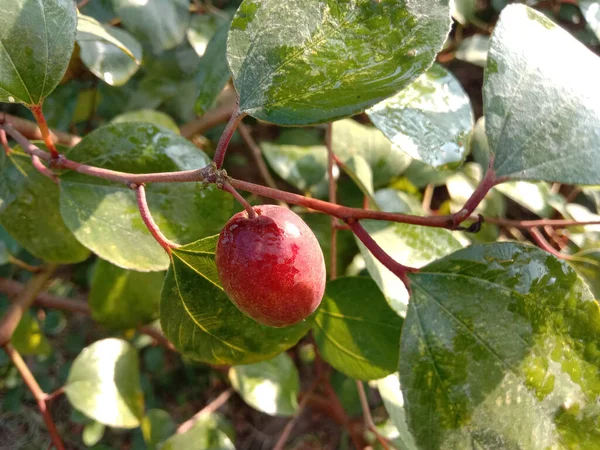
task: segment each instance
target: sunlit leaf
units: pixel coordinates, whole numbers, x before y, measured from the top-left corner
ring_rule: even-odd
[[[139,363],[136,350],[124,340],[109,338],[94,343],[83,350],[73,361],[65,387],[67,397],[72,406],[89,417],[102,424],[119,428],[134,428],[139,426],[144,413],[144,402],[140,384]]]
[[[254,364],[235,366],[229,369],[229,379],[233,387],[247,404],[264,413],[275,416],[292,416],[298,409],[297,397],[299,392],[299,375],[292,359],[284,352],[269,360]]]
[[[600,184],[600,153],[597,145],[600,140],[600,91],[597,87],[600,76],[600,58],[592,53],[567,32],[536,11],[524,5],[511,5],[504,9],[492,36],[486,69],[483,93],[484,99],[485,123],[491,151],[495,155],[494,166],[497,176],[511,179],[552,181],[565,183]]]
[[[413,437],[408,428],[406,417],[406,412],[404,408],[404,402],[399,379],[398,374],[396,373],[388,376],[377,381],[377,387],[384,403],[386,409],[394,425],[398,431],[398,436],[394,439],[399,440],[398,447],[406,450],[419,450]]]
[[[143,109],[141,110],[127,111],[113,118],[111,122],[113,123],[134,122],[140,122],[149,123],[166,128],[179,135],[179,128],[173,119],[166,114],[160,111],[149,109]]]
[[[477,35],[470,36],[462,40],[459,44],[454,56],[458,59],[471,63],[480,67],[485,67],[486,63],[489,44],[489,37],[481,34],[475,34]]]
[[[370,108],[367,112],[373,123],[398,147],[412,157],[436,167],[460,163],[466,156],[465,140],[474,123],[473,115],[469,98],[459,82],[453,75],[441,66],[435,64],[424,74],[402,91]]]
[[[38,321],[34,318],[30,312],[26,311],[20,321],[11,339],[11,342],[16,350],[23,355],[50,355],[52,351],[50,344],[46,337],[42,332]]]
[[[240,95],[240,108],[254,117],[282,125],[299,125],[323,122],[357,113],[402,89],[427,69],[440,49],[448,33],[450,22],[448,4],[427,0],[416,2],[355,0],[347,2],[336,2],[320,0],[289,0],[283,3],[276,0],[244,0],[234,17],[228,39],[228,58],[235,85]]]
[[[235,450],[234,440],[235,440],[231,426],[223,417],[216,413],[212,413],[200,417],[193,427],[184,433],[180,434],[176,434],[169,438],[160,448],[162,450]]]
[[[464,249],[422,268],[419,273],[410,274],[413,292],[401,339],[400,375],[409,425],[419,446],[424,449],[490,448],[559,449],[592,448],[588,444],[600,441],[598,402],[600,398],[600,354],[596,349],[599,344],[600,308],[581,279],[566,263],[537,248],[516,243],[496,243]]]
[[[148,450],[158,450],[163,442],[176,431],[175,423],[167,411],[159,409],[149,409],[143,419],[140,426]]]
[[[204,114],[213,104],[218,95],[226,85],[230,77],[226,56],[226,48],[229,25],[227,21],[217,32],[208,44],[207,48],[200,61],[199,70],[196,80],[199,89],[198,96],[195,107],[195,111],[200,115]]]
[[[594,32],[596,36],[600,39],[600,1],[594,0],[593,1],[587,0],[579,0],[579,6],[586,20],[588,27]]]

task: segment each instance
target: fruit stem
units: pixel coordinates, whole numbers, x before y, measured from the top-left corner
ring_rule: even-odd
[[[135,189],[138,207],[143,221],[153,237],[165,250],[171,258],[173,248],[179,248],[179,245],[169,240],[161,231],[158,226],[154,221],[148,206],[144,184],[134,185],[131,187]]]
[[[213,161],[217,169],[221,169],[223,164],[228,145],[236,129],[246,114],[240,111],[237,103],[236,107],[219,140],[213,159]]]
[[[231,194],[244,208],[247,212],[250,219],[254,219],[256,217],[256,213],[253,208],[248,201],[235,190],[228,182],[225,182],[220,185],[221,189]]]
[[[368,233],[360,223],[355,219],[351,218],[346,220],[346,221],[354,233],[360,240],[379,261],[402,281],[411,295],[410,281],[407,274],[408,272],[418,272],[417,268],[402,265],[396,261],[380,247],[377,243]]]

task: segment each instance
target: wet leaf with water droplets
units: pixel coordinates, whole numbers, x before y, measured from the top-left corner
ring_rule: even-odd
[[[211,364],[226,365],[249,364],[269,359],[295,345],[301,337],[305,335],[312,323],[312,317],[294,326],[282,328],[273,328],[259,324],[242,313],[227,297],[219,281],[214,256],[218,236],[212,236],[184,246],[173,251],[173,262],[169,270],[162,290],[160,308],[160,318],[162,329],[167,337],[184,356]]]
[[[592,448],[587,444],[600,442],[598,403],[600,399],[600,308],[581,279],[565,262],[535,247],[513,243],[496,243],[475,246],[456,252],[423,268],[410,276],[413,292],[401,338],[400,375],[409,425],[419,446],[424,449],[447,449],[472,448],[473,444],[482,448],[557,449]]]
[[[484,80],[484,98],[485,124],[491,152],[495,155],[494,168],[498,177],[567,183],[600,184],[600,90],[597,83],[600,78],[600,58],[542,14],[524,5],[511,5],[504,9],[492,36]]]
[[[244,0],[234,17],[228,38],[228,59],[236,88],[240,95],[240,109],[259,119],[283,125],[301,125],[324,122],[354,114],[401,90],[429,67],[442,46],[450,27],[449,3],[424,0],[414,2],[357,0],[344,2],[325,0]]]
[[[436,167],[449,165],[458,166],[466,156],[465,141],[474,124],[474,119],[469,98],[457,79],[443,67],[437,64],[402,91],[370,108],[367,113],[374,124],[399,148],[414,158]]]

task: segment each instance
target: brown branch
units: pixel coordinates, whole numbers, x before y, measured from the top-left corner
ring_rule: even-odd
[[[308,403],[310,396],[318,386],[321,380],[316,379],[302,397],[297,410],[291,420],[287,423],[272,450],[283,450],[286,443],[294,427],[298,421],[304,409]]]
[[[540,248],[553,255],[560,259],[569,260],[574,260],[573,256],[566,254],[562,253],[554,248],[549,243],[539,230],[538,228],[532,228],[528,230],[533,240]]]
[[[43,135],[39,126],[34,122],[9,114],[3,114],[0,117],[0,125],[4,123],[5,121],[11,124],[17,130],[29,140],[43,140]],[[81,137],[57,130],[49,130],[50,137],[54,143],[56,143],[71,147],[77,144],[81,141]]]
[[[210,414],[216,411],[226,403],[229,399],[233,393],[233,389],[231,387],[224,391],[207,405],[203,408],[197,413],[179,426],[176,432],[177,434],[181,434],[186,432],[193,427],[193,426],[202,416]]]
[[[575,220],[567,219],[550,219],[528,220],[514,220],[502,218],[490,218],[492,217],[483,219],[486,223],[502,225],[503,226],[519,228],[523,229],[536,228],[548,226],[559,228],[564,228],[568,227],[592,225],[600,225],[600,220],[592,221],[584,221],[580,222]],[[470,218],[473,220],[478,220],[475,218]]]
[[[238,126],[238,132],[250,150],[253,159],[261,176],[267,185],[273,189],[277,189],[277,186],[274,179],[273,179],[263,158],[262,153],[260,148],[253,138],[248,126],[241,122]]]
[[[14,257],[10,254],[8,257],[8,262],[13,265],[14,265],[19,268],[30,272],[35,273],[39,272],[41,270],[41,266],[34,266],[27,263],[19,259]]]
[[[171,241],[163,234],[154,220],[149,209],[145,192],[145,187],[142,183],[135,188],[138,208],[143,221],[147,228],[155,239],[163,248],[171,258],[171,249],[180,247],[179,245]]]
[[[222,167],[227,149],[233,135],[238,126],[246,115],[247,114],[240,111],[236,102],[236,107],[227,124],[219,140],[213,157],[213,161],[217,169],[221,169]]]
[[[4,129],[0,128],[0,143],[2,146],[6,155],[8,156],[12,151],[12,150],[8,143],[6,132]]]
[[[89,305],[85,302],[58,296],[45,292],[41,292],[35,297],[34,305],[51,309],[55,309],[90,315],[91,311]],[[176,351],[174,347],[160,331],[149,325],[138,327],[138,331],[151,337],[159,344],[172,351]],[[16,281],[0,277],[0,291],[10,297],[18,295],[24,291],[25,287],[23,284]]]
[[[361,380],[356,380],[356,384],[363,413],[363,418],[365,427],[375,434],[376,439],[379,441],[384,450],[390,450],[390,448],[395,448],[387,438],[381,435],[375,424],[373,420],[363,384]]]
[[[47,395],[44,393],[20,355],[12,346],[9,341],[3,345],[4,349],[19,372],[23,380],[35,399],[45,422],[53,444],[57,450],[64,450],[65,448],[46,403]]]
[[[56,268],[56,265],[50,264],[42,267],[40,271],[32,276],[17,297],[10,305],[0,320],[0,346],[8,344],[24,313],[34,301],[39,292],[42,290],[51,277]]]
[[[235,98],[233,97],[225,103],[218,107],[208,111],[201,117],[185,124],[180,127],[180,134],[184,137],[189,139],[210,129],[221,123],[228,121],[236,109],[237,107]]]

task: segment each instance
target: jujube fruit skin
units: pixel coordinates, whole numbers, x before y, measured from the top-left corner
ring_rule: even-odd
[[[218,241],[215,258],[219,277],[225,292],[236,306],[245,314],[261,324],[273,327],[284,327],[293,325],[302,321],[318,308],[323,296],[326,282],[326,271],[323,253],[313,232],[299,216],[287,208],[273,205],[261,205],[253,208],[256,214],[255,218],[249,218],[247,210],[233,216],[221,231]]]

